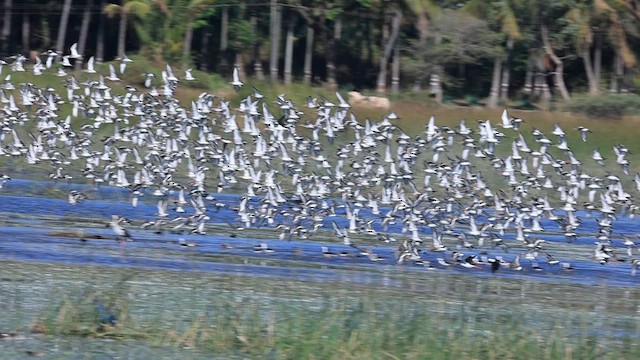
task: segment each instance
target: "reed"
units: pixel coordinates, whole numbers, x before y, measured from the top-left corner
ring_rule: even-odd
[[[467,304],[453,305],[442,299],[430,308],[410,297],[365,297],[343,301],[329,297],[314,302],[313,306],[293,305],[285,300],[273,300],[266,302],[258,296],[239,299],[220,298],[212,300],[205,309],[176,309],[145,321],[136,321],[136,312],[126,305],[134,293],[126,281],[120,281],[108,290],[99,291],[87,290],[65,296],[53,302],[33,324],[33,330],[57,337],[109,338],[119,340],[135,339],[145,341],[152,345],[193,349],[210,354],[269,359],[366,359],[458,359],[462,357],[473,359],[527,359],[534,355],[542,359],[608,359],[629,358],[640,352],[640,346],[631,333],[627,336],[615,337],[593,333],[593,323],[586,321],[567,333],[568,324],[558,321],[546,329],[530,324],[516,312],[511,310],[500,313],[497,308],[484,309],[481,304]],[[115,324],[108,324],[102,311],[95,305],[99,302],[104,305],[108,312],[118,320]]]

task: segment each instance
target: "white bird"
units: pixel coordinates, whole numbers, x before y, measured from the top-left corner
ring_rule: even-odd
[[[591,130],[582,126],[578,126],[576,129],[579,131],[580,131],[583,142],[586,142],[587,140],[587,133],[590,133],[591,131]]]
[[[505,128],[513,128],[513,126],[508,116],[507,110],[505,108],[502,113],[502,118],[501,116],[502,123],[502,127]]]
[[[231,84],[232,85],[237,93],[244,84],[240,81],[239,76],[239,71],[237,66],[235,66],[233,72],[233,78]]]
[[[87,68],[85,71],[85,72],[90,73],[96,73],[96,71],[94,68],[95,59],[93,55],[92,57],[90,57],[87,63]]]
[[[601,155],[599,151],[599,149],[595,148],[592,155],[592,159],[602,166],[604,166],[604,160],[605,160]]]
[[[109,224],[109,225],[119,241],[123,242],[126,241],[131,241],[133,240],[128,231],[120,225],[121,223],[125,221],[125,219],[117,215],[112,215],[112,218]]]
[[[155,76],[156,75],[152,73],[148,73],[143,76],[145,76],[145,80],[144,85],[146,88],[150,88],[152,84],[152,80]]]
[[[71,45],[70,49],[71,55],[70,53],[70,58],[74,59],[78,59],[82,58],[82,55],[78,53],[77,48],[77,43],[75,43]]]
[[[46,68],[49,69],[52,67],[54,59],[55,59],[56,55],[56,54],[54,51],[50,50],[47,53],[47,59],[45,63]]]
[[[128,58],[126,54],[124,54],[121,58],[117,58],[117,60],[120,60],[120,63],[119,68],[120,74],[123,74],[126,68],[128,63],[132,62],[132,60]]]
[[[350,108],[350,106],[344,99],[340,94],[339,92],[336,92],[336,96],[339,101],[340,104],[339,105],[340,108],[344,108],[346,109]]]
[[[192,81],[197,80],[193,77],[192,73],[192,69],[186,69],[185,72],[185,80],[190,81]]]
[[[117,81],[121,80],[117,77],[113,64],[109,64],[109,68],[110,72],[109,76],[105,78],[111,81]]]
[[[67,67],[72,67],[72,65],[69,60],[70,56],[71,55],[66,55],[62,57],[62,66]]]
[[[552,134],[557,136],[560,137],[564,137],[565,135],[564,131],[563,131],[559,125],[559,124],[556,123],[554,126],[554,131],[553,129]]]

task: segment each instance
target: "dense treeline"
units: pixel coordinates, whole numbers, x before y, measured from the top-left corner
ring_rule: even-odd
[[[382,92],[404,89],[423,92],[439,101],[451,97],[484,98],[488,106],[496,106],[501,102],[520,100],[546,105],[553,99],[569,99],[575,93],[629,92],[634,90],[637,48],[640,43],[640,4],[634,0],[329,0],[1,0],[0,57],[6,58],[19,53],[32,55],[52,49],[66,54],[70,45],[77,42],[79,52],[103,62],[128,53],[139,52],[150,58],[227,74],[234,65],[251,76],[287,82],[297,79],[345,89],[376,89]]]

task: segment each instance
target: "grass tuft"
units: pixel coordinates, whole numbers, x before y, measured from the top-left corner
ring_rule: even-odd
[[[322,302],[320,306],[312,308],[292,307],[280,302],[267,307],[258,300],[244,299],[240,302],[218,299],[205,311],[198,312],[189,319],[173,322],[161,317],[155,321],[142,324],[135,321],[135,314],[126,306],[129,296],[126,285],[122,283],[111,291],[89,292],[62,298],[33,323],[32,331],[54,336],[72,336],[121,340],[131,339],[146,340],[153,344],[199,350],[217,354],[238,355],[259,358],[296,359],[318,356],[327,359],[418,359],[422,358],[527,359],[534,353],[545,359],[581,358],[626,358],[640,351],[640,345],[629,339],[619,342],[613,342],[586,332],[575,338],[568,337],[560,325],[542,334],[530,327],[515,313],[496,315],[492,321],[476,321],[475,309],[466,307],[452,313],[436,311],[429,312],[407,299],[390,302],[382,300],[364,299],[349,303]],[[97,301],[108,303],[108,310],[117,316],[118,320],[114,325],[107,324],[96,306]],[[438,308],[451,310],[451,306],[443,303]],[[607,351],[603,352],[603,342],[606,342]]]

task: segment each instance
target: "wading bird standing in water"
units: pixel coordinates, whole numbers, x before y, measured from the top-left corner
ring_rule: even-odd
[[[133,241],[133,240],[130,234],[121,224],[126,222],[127,220],[123,217],[117,215],[113,215],[109,225],[116,236],[118,241],[123,244],[127,241]]]

